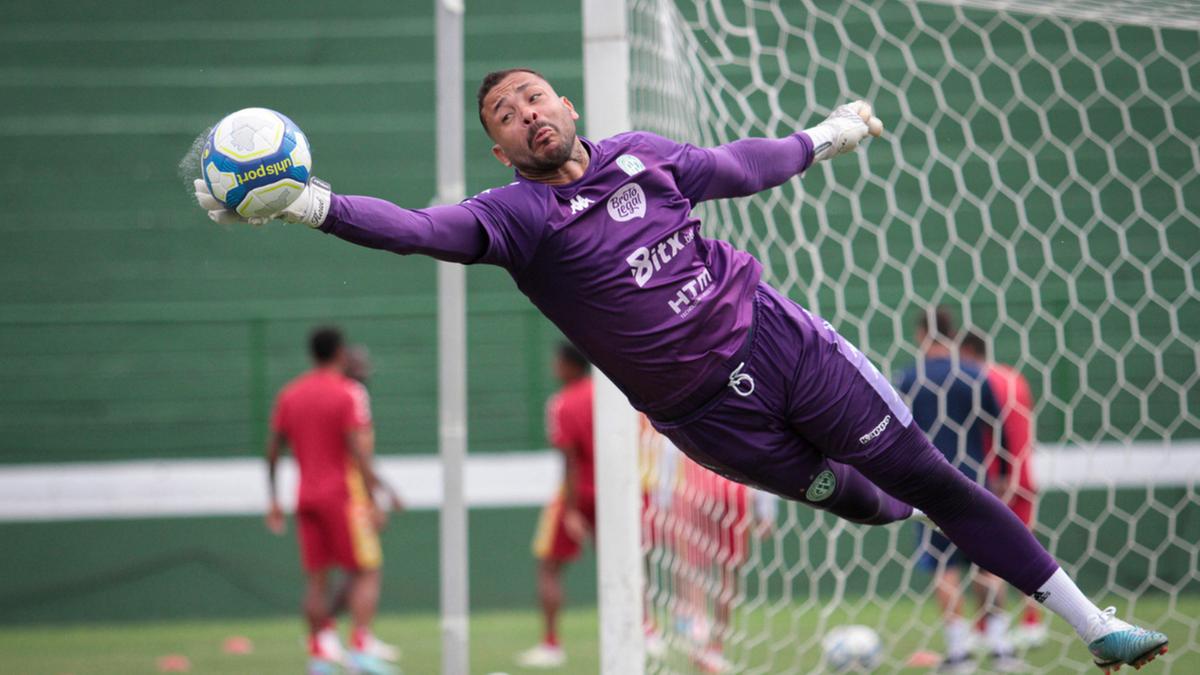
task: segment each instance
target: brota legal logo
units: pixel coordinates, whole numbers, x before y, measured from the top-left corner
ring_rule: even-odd
[[[889,413],[878,425],[869,432],[860,437],[859,442],[864,445],[881,435],[890,423],[891,417]]]
[[[607,209],[610,216],[618,222],[626,222],[635,218],[644,217],[646,212],[646,199],[643,191],[638,183],[629,183],[614,194],[607,202]]]

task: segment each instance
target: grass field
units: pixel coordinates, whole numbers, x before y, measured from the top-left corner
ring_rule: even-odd
[[[187,656],[192,673],[302,673],[304,666],[299,620],[289,617],[247,620],[14,627],[0,629],[0,673],[26,675],[130,675],[159,672],[157,660],[168,653]],[[471,622],[472,673],[532,674],[513,665],[513,653],[531,644],[537,635],[538,619],[533,611],[476,613]],[[1149,667],[1147,673],[1200,674],[1200,652],[1196,648],[1196,622],[1185,623],[1179,618],[1200,616],[1200,597],[1188,596],[1171,601],[1167,597],[1148,598],[1138,603],[1138,617],[1155,623],[1173,638],[1172,652]],[[437,617],[430,615],[394,615],[381,618],[377,632],[404,647],[403,667],[406,675],[438,674],[440,641]],[[570,656],[568,666],[555,672],[583,675],[598,672],[596,613],[589,608],[565,612],[562,635]],[[939,637],[924,645],[923,632],[936,631],[937,622],[932,610],[922,610],[915,615],[894,609],[888,616],[889,671],[917,649],[940,647]],[[1065,624],[1054,622],[1055,633],[1047,646],[1026,655],[1034,672],[1099,672],[1087,664],[1083,647],[1063,631]],[[762,672],[812,672],[818,656],[765,646],[745,652],[730,650],[731,658],[745,667],[760,667]],[[221,645],[230,636],[244,636],[254,643],[250,654],[225,654]],[[683,652],[671,650],[666,657],[673,673],[691,671]],[[801,635],[813,635],[816,616],[803,616],[794,624]],[[747,630],[766,625],[768,616],[756,614],[744,618]],[[866,608],[854,616],[857,622],[871,623],[878,610]],[[926,671],[906,668],[906,674]]]

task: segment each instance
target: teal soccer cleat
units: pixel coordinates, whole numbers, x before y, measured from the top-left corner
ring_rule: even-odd
[[[376,655],[358,651],[351,651],[347,661],[347,671],[354,675],[401,675],[400,670]]]
[[[309,660],[307,668],[307,675],[336,675],[339,670],[338,665],[334,662],[326,659],[313,657]]]
[[[1164,634],[1134,626],[1115,617],[1116,608],[1110,607],[1090,619],[1085,640],[1097,666],[1109,673],[1117,671],[1123,665],[1130,665],[1139,668],[1161,654],[1166,654],[1168,647],[1168,638]]]

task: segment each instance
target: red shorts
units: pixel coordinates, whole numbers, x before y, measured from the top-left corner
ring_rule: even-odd
[[[572,561],[578,558],[581,552],[583,542],[574,540],[567,531],[564,520],[565,500],[564,493],[560,490],[553,500],[544,507],[533,542],[533,554],[537,559],[564,562]],[[595,510],[594,495],[581,493],[577,497],[577,507],[588,524],[590,530],[595,531]]]
[[[382,554],[377,532],[371,519],[370,507],[365,500],[349,499],[328,504],[304,505],[299,508],[296,515],[303,566],[306,571],[312,572],[334,567],[340,567],[349,571],[361,571],[378,569],[382,562]]]

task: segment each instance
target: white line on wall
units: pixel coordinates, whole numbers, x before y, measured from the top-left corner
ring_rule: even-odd
[[[266,505],[266,473],[261,458],[208,459],[18,465],[0,467],[0,521],[56,520],[261,514]],[[1035,455],[1035,477],[1043,490],[1067,490],[1148,486],[1193,486],[1200,482],[1200,441],[1166,445],[1158,443],[1103,444],[1090,447],[1042,446]],[[561,474],[560,459],[555,451],[474,454],[468,458],[465,487],[469,506],[476,508],[541,506],[556,491]],[[381,474],[402,493],[410,509],[437,509],[441,495],[440,467],[436,455],[380,458]],[[287,459],[281,468],[280,493],[289,509],[294,501],[296,475],[293,463]]]

